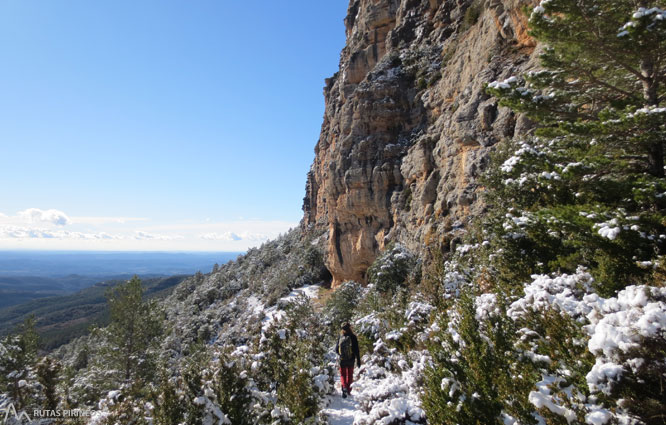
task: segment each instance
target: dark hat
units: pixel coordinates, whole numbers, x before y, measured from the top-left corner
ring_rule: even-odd
[[[349,330],[351,327],[350,323],[346,322],[344,323],[343,324],[341,328],[343,330]]]

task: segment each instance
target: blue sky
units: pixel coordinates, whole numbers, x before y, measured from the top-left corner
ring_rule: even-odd
[[[313,158],[323,114],[322,80],[336,72],[343,41],[347,0],[291,1],[260,0],[252,3],[221,0],[169,1],[7,0],[0,2],[0,144],[0,249],[216,250],[241,250],[284,231],[300,220],[306,175]]]

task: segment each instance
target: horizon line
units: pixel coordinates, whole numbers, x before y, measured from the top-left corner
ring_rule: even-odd
[[[138,254],[143,253],[153,253],[176,254],[180,253],[187,254],[217,254],[221,253],[234,254],[244,254],[249,250],[239,251],[221,251],[199,250],[88,250],[66,249],[42,249],[18,248],[12,249],[4,248],[0,248],[0,253],[5,252],[19,252],[23,253],[32,252],[55,253],[130,253],[134,253]]]

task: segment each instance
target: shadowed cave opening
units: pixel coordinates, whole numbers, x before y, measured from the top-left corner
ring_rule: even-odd
[[[329,269],[325,266],[321,268],[320,275],[320,279],[323,283],[324,287],[330,289],[331,287],[332,282],[333,278],[332,274]]]

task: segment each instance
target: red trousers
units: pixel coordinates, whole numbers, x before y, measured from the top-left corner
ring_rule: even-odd
[[[350,366],[340,366],[340,372],[341,382],[342,388],[347,390],[348,393],[351,393],[351,385],[353,382],[353,377],[354,365]]]

